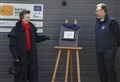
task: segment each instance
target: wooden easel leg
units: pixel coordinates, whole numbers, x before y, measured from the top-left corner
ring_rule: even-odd
[[[60,58],[62,50],[63,49],[59,49],[58,56],[57,58],[55,67],[52,79],[52,82],[55,82],[55,79],[57,71]]]
[[[66,65],[66,69],[65,78],[65,82],[68,82],[68,76],[69,64],[70,54],[70,50],[68,48],[67,52],[67,56]]]
[[[71,82],[73,82],[73,69],[72,66],[73,68],[72,63],[72,49],[70,52],[70,78]]]
[[[77,70],[78,82],[82,82],[80,80],[80,67],[79,54],[79,50],[76,50],[76,56],[77,66]]]

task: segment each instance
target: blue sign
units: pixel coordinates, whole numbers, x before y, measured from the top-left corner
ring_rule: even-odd
[[[40,6],[34,6],[34,11],[42,11],[42,7]]]

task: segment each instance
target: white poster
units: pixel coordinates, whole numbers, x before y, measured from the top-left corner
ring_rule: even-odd
[[[11,21],[5,20],[0,20],[0,26],[3,27],[3,26],[6,27],[14,27],[17,21],[9,20]],[[29,21],[35,25],[35,27],[43,27],[43,22],[41,21]]]
[[[0,32],[10,32],[12,29],[13,28],[0,28]],[[39,29],[38,28],[37,33],[43,33],[43,29]]]
[[[0,32],[10,32],[12,28],[10,27],[14,27],[17,21],[12,21],[4,20],[0,20]],[[43,22],[41,21],[29,21],[33,23],[38,30],[37,32],[39,33],[43,33]]]
[[[30,16],[31,14],[31,19],[39,20],[43,20],[43,4],[25,4],[11,3],[0,3],[0,17],[3,19],[19,19],[19,14],[21,11],[27,9],[25,10],[30,10],[31,12]]]

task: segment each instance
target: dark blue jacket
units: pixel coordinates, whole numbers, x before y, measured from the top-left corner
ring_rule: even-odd
[[[108,15],[107,14],[104,20],[105,21],[100,21],[97,17],[96,22],[96,51],[99,52],[103,52],[110,49],[117,49],[118,45],[117,39],[115,38],[110,29],[110,25],[111,21],[115,20]]]

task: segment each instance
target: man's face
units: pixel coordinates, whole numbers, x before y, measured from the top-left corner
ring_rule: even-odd
[[[25,23],[29,23],[30,19],[30,14],[25,14],[23,19],[22,19]]]
[[[99,7],[97,7],[96,10],[95,14],[96,14],[99,19],[101,19],[105,17],[105,14],[104,10],[103,10]]]

